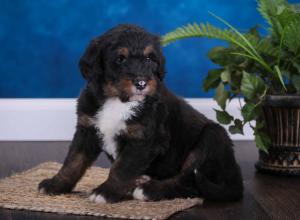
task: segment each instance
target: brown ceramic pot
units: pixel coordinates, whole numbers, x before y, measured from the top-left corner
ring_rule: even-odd
[[[300,96],[294,95],[281,96],[269,95],[266,98],[263,104],[263,110],[264,114],[263,117],[266,123],[266,131],[271,139],[271,144],[269,148],[269,154],[259,150],[259,160],[256,164],[257,170],[266,173],[282,175],[300,175]]]

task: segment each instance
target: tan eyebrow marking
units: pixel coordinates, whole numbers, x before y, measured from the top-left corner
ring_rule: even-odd
[[[128,48],[124,47],[120,47],[118,50],[118,55],[121,55],[125,57],[128,57],[129,53],[129,52]]]
[[[151,45],[147,45],[149,46],[146,46],[143,52],[144,56],[146,56],[153,52],[154,50],[153,46]]]

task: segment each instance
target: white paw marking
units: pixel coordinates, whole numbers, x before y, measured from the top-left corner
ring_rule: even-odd
[[[40,188],[38,191],[39,193],[44,194],[45,194],[45,188]]]
[[[134,199],[145,201],[149,199],[144,195],[143,189],[138,187],[138,188],[135,189],[133,193],[133,195]]]
[[[101,195],[99,194],[100,195],[93,194],[89,196],[89,200],[96,203],[107,203],[106,199]]]
[[[197,175],[197,171],[198,173],[197,169],[194,169],[194,174]]]

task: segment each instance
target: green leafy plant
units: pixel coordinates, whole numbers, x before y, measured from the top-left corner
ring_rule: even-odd
[[[267,36],[261,36],[258,31],[258,27],[251,28],[247,33],[242,33],[223,19],[211,13],[217,19],[228,27],[224,29],[219,28],[208,23],[192,24],[188,24],[164,35],[162,41],[164,45],[186,38],[203,37],[223,40],[228,43],[228,47],[218,47],[212,48],[208,54],[209,59],[220,66],[209,71],[203,84],[203,88],[206,92],[211,89],[215,89],[215,94],[214,98],[220,107],[220,110],[215,109],[217,119],[220,123],[229,125],[229,131],[233,134],[239,133],[243,135],[243,129],[245,124],[249,124],[254,131],[255,139],[258,148],[266,152],[270,143],[270,139],[264,131],[264,123],[260,116],[262,113],[262,103],[266,95],[271,94],[276,94],[280,95],[289,94],[300,94],[300,4],[290,4],[285,0],[258,0],[258,10],[267,22],[269,26]],[[226,107],[233,98],[239,98],[244,97],[244,103],[240,102],[242,119],[236,118],[226,111]],[[256,124],[251,123],[255,120]]]

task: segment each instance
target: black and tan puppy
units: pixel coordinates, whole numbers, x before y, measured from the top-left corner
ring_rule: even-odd
[[[130,25],[119,25],[92,41],[81,58],[79,65],[81,71],[87,83],[78,100],[77,111],[78,118],[76,131],[66,159],[60,171],[53,178],[44,180],[39,185],[39,191],[49,194],[69,193],[102,151],[106,153],[112,163],[108,179],[91,193],[90,200],[97,202],[116,202],[129,199],[152,200],[171,199],[177,197],[202,197],[213,200],[231,201],[242,198],[243,188],[241,173],[233,154],[232,143],[225,130],[219,125],[209,120],[190,106],[183,100],[170,92],[163,83],[164,73],[164,58],[161,50],[160,39],[141,28]]]

